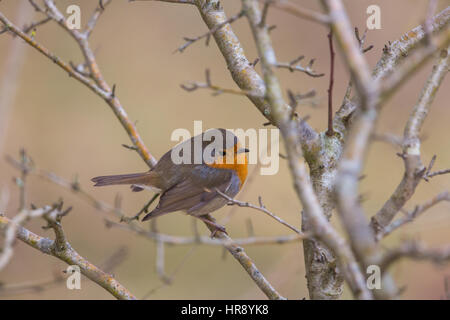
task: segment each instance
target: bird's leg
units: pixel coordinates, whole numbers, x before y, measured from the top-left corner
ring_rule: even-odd
[[[213,229],[211,233],[211,238],[215,237],[216,233],[219,231],[224,233],[228,235],[228,234],[226,231],[225,227],[222,226],[214,222],[203,216],[195,216],[199,219],[213,227],[214,227],[214,231]]]

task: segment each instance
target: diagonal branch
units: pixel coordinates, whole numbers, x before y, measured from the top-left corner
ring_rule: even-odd
[[[244,207],[251,208],[264,213],[271,217],[277,221],[295,232],[300,235],[305,236],[302,232],[282,219],[277,216],[271,212],[263,205],[261,196],[260,198],[259,196],[259,206],[254,205],[248,202],[245,202],[233,199],[224,193],[217,189],[216,188],[216,192],[221,196],[228,201],[228,205],[236,205],[240,207]]]
[[[301,65],[297,63],[305,57],[301,56],[288,63],[286,63],[278,62],[274,64],[275,67],[280,68],[288,69],[291,72],[297,71],[302,72],[314,78],[324,76],[324,73],[318,73],[312,69],[312,67],[315,61],[315,59],[311,59],[306,67],[301,66]]]
[[[110,4],[112,0],[99,0],[99,3],[87,24],[84,32],[87,38],[88,37],[89,37],[96,25],[100,17],[105,10],[106,6]]]
[[[443,201],[447,201],[450,202],[450,195],[448,191],[446,191],[439,194],[430,200],[422,204],[417,206],[411,211],[406,213],[405,216],[394,221],[383,229],[383,233],[377,233],[377,240],[390,234],[404,225],[413,221],[420,215],[421,215],[426,211],[437,204]]]
[[[59,208],[53,207],[45,207],[47,208],[33,210],[26,215],[30,216],[43,215],[55,232],[56,237],[55,240],[42,237],[19,225],[16,228],[16,237],[28,245],[36,249],[45,254],[53,256],[65,262],[69,265],[77,265],[80,269],[81,273],[105,289],[118,299],[131,300],[137,299],[111,275],[98,268],[76,252],[66,240],[58,217],[64,214]],[[0,215],[0,228],[9,228],[10,225],[16,223],[6,217]]]
[[[424,245],[415,241],[407,241],[397,248],[391,249],[385,254],[381,263],[380,268],[386,269],[390,266],[395,262],[402,258],[408,258],[416,260],[429,260],[432,262],[439,264],[445,263],[450,261],[450,246],[445,247],[441,248],[436,248],[432,249],[428,248]]]
[[[139,154],[147,164],[151,167],[156,164],[156,160],[149,152],[142,140],[133,123],[129,118],[123,107],[117,97],[113,95],[108,86],[100,86],[85,76],[80,73],[75,71],[70,65],[51,52],[32,38],[23,32],[18,27],[13,24],[0,12],[0,21],[4,24],[7,29],[24,40],[28,44],[37,50],[69,74],[69,76],[77,80],[86,86],[92,91],[103,99],[111,108],[125,129],[131,140],[136,147]],[[93,75],[98,74],[99,71],[96,64],[90,64]]]
[[[375,109],[377,98],[377,89],[376,82],[372,80],[368,64],[361,49],[360,44],[354,36],[354,31],[341,0],[322,0],[323,7],[328,11],[332,21],[332,28],[356,88],[360,102],[360,108],[350,129],[339,166],[335,187],[337,198],[338,212],[355,254],[364,270],[370,265],[379,263],[381,254],[374,238],[373,231],[369,226],[364,212],[359,202],[358,193],[359,178],[362,170],[370,138],[373,133],[377,114]],[[374,292],[375,298],[393,298],[397,293],[395,285],[387,272],[383,272],[381,289]]]
[[[450,63],[450,56],[449,49],[444,49],[441,53],[433,69],[409,118],[405,127],[402,146],[403,152],[401,156],[404,162],[405,170],[404,176],[394,192],[379,211],[372,217],[371,225],[376,233],[383,233],[383,229],[391,222],[397,213],[413,195],[417,186],[424,176],[426,172],[426,167],[422,164],[420,147],[421,145],[420,136],[421,129],[434,99],[436,93],[448,71]]]
[[[280,85],[276,76],[272,69],[276,59],[267,26],[260,26],[261,14],[257,0],[243,0],[243,6],[250,24],[259,54],[261,61],[266,87],[266,96],[270,106],[276,125],[280,128],[286,147],[291,173],[294,183],[294,187],[297,194],[302,203],[304,211],[311,221],[313,227],[311,231],[317,238],[325,242],[328,247],[332,249],[337,256],[340,269],[348,282],[354,294],[362,298],[370,298],[371,296],[364,284],[364,279],[351,252],[350,248],[329,223],[323,212],[310,180],[308,176],[301,149],[298,145],[300,138],[294,124],[285,108],[285,104],[282,97]]]
[[[424,29],[423,25],[419,25],[406,33],[397,40],[385,46],[382,57],[380,58],[372,72],[372,79],[381,83],[381,79],[393,74],[401,63],[416,49],[423,43],[427,34]],[[336,113],[334,122],[335,126],[339,126],[344,133],[352,122],[357,109],[360,104],[354,96],[353,100],[346,97],[343,102],[341,107]],[[436,35],[446,29],[450,23],[450,7],[448,7],[428,21],[430,35]]]
[[[156,164],[156,160],[149,152],[139,135],[134,125],[129,119],[126,113],[115,94],[115,85],[111,89],[104,79],[96,62],[94,54],[90,48],[86,34],[70,29],[66,23],[65,19],[52,0],[45,0],[47,15],[54,20],[73,37],[78,44],[85,57],[87,65],[90,70],[90,76],[94,79],[94,83],[84,76],[79,73],[74,71],[71,66],[63,62],[58,58],[25,34],[8,20],[4,15],[0,13],[0,20],[5,24],[6,28],[23,39],[30,45],[51,59],[71,75],[102,97],[108,104],[124,127],[140,155],[147,164],[152,167]],[[226,247],[230,252],[241,264],[246,270],[255,282],[268,297],[272,299],[283,299],[258,270],[255,265],[242,249],[233,244]],[[221,232],[217,232],[216,236],[222,239],[231,240],[227,235]],[[214,34],[219,34],[220,30]]]
[[[272,300],[285,300],[285,298],[278,293],[257,268],[253,262],[248,256],[245,252],[243,248],[235,244],[231,238],[226,234],[221,231],[217,232],[215,237],[222,241],[224,246],[230,253],[241,265],[245,269],[252,279],[268,298]],[[209,224],[205,224],[212,233],[218,230]],[[216,221],[213,217],[208,214],[207,216],[210,221]]]
[[[234,81],[242,91],[247,91],[255,94],[247,96],[258,109],[271,123],[276,123],[270,107],[265,98],[266,92],[266,87],[264,82],[255,70],[254,66],[247,58],[240,42],[230,26],[217,30],[213,35],[217,45],[225,60],[228,68]],[[218,0],[194,0],[197,7],[204,21],[210,30],[214,30],[223,23],[228,20],[223,8]],[[304,121],[298,120],[297,129],[300,133],[302,146],[306,152],[314,152],[316,146],[318,142],[318,134]],[[291,109],[286,103],[282,108],[289,113]]]
[[[315,22],[322,24],[326,24],[330,23],[330,19],[327,15],[305,8],[299,6],[286,0],[279,0],[281,1],[274,0],[270,0],[270,6],[298,17],[307,20]],[[258,1],[264,1],[260,0]],[[266,1],[268,0],[263,0]]]
[[[208,44],[210,38],[215,32],[224,27],[228,24],[230,24],[241,18],[244,14],[245,13],[241,10],[240,12],[232,16],[225,21],[219,24],[205,33],[199,36],[191,38],[186,37],[183,39],[187,42],[175,50],[176,53],[177,51],[181,53],[189,46],[195,42],[200,40],[204,38],[206,38],[206,43]]]

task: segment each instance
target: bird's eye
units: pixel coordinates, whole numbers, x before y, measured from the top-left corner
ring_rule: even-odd
[[[226,155],[226,151],[221,151],[222,156],[225,156]]]

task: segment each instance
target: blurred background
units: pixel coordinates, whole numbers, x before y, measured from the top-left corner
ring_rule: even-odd
[[[185,128],[193,132],[193,120],[202,120],[204,129],[215,127],[234,128],[262,128],[265,119],[246,97],[223,94],[215,97],[206,89],[188,93],[180,88],[181,83],[204,80],[205,69],[210,68],[213,83],[226,88],[236,88],[214,41],[207,48],[202,40],[187,48],[184,53],[173,53],[184,42],[182,37],[195,37],[208,31],[195,7],[151,1],[133,2],[115,0],[105,11],[93,33],[90,42],[107,83],[117,85],[116,93],[152,154],[158,158],[175,144],[169,138],[174,129]],[[152,195],[148,192],[131,193],[127,185],[93,189],[90,178],[99,175],[145,171],[147,167],[136,153],[120,146],[131,142],[106,103],[24,42],[23,58],[8,60],[10,48],[17,39],[3,33],[0,37],[0,77],[16,93],[1,114],[0,161],[0,188],[3,200],[1,211],[11,218],[17,211],[19,194],[13,178],[20,174],[4,160],[6,154],[18,157],[20,148],[25,148],[37,166],[70,180],[77,176],[82,187],[97,199],[113,204],[117,194],[121,193],[124,211],[130,216],[139,211]],[[62,221],[68,238],[75,249],[94,264],[100,264],[120,248],[127,247],[127,259],[114,270],[115,277],[140,299],[150,292],[149,299],[260,299],[265,298],[238,263],[217,246],[171,246],[166,247],[166,273],[171,274],[189,253],[170,285],[153,290],[161,285],[155,266],[155,243],[125,230],[105,227],[104,219],[118,220],[91,207],[69,191],[31,175],[28,181],[28,201],[40,206],[55,202],[59,197],[75,209]],[[278,26],[271,33],[278,60],[288,62],[301,55],[316,59],[315,70],[326,73],[326,77],[314,78],[284,70],[277,71],[284,88],[303,93],[313,89],[317,91],[316,106],[300,106],[300,115],[310,115],[310,124],[318,130],[325,130],[329,60],[327,28],[274,9],[270,9],[267,22]],[[384,44],[399,38],[402,34],[423,22],[428,0],[350,0],[345,2],[351,20],[361,31],[365,29],[366,9],[371,3],[381,6],[381,30],[369,31],[366,44],[375,46],[366,56],[372,67],[380,58]],[[261,271],[282,295],[292,299],[308,298],[301,242],[287,244],[248,246],[244,248]],[[376,212],[396,187],[403,174],[403,164],[392,145],[381,142],[373,142],[361,187],[368,218]],[[269,209],[293,225],[300,226],[301,205],[294,193],[286,162],[281,159],[279,174],[261,177],[257,172],[238,198],[255,203],[259,194]],[[450,266],[439,267],[426,263],[403,260],[391,270],[399,286],[405,288],[402,299],[441,299],[444,294],[444,278],[450,276]],[[450,167],[449,119],[450,81],[448,76],[444,81],[425,123],[422,156],[426,163],[437,153],[436,170]],[[12,261],[0,274],[0,284],[23,283],[49,279],[66,268],[65,264],[17,241]],[[385,239],[384,246],[392,246],[406,238],[418,238],[433,246],[450,243],[450,203],[441,203],[407,226]],[[402,87],[382,110],[377,131],[401,135],[407,118],[431,69],[431,62]],[[255,235],[262,236],[291,234],[290,230],[253,210],[239,207],[226,226],[231,238],[247,237],[247,220],[251,220]],[[112,295],[83,276],[80,290],[67,290],[64,282],[40,292],[4,296],[0,299],[112,299]],[[66,61],[81,62],[82,57],[75,42],[57,25],[49,23],[37,29],[35,39]],[[410,210],[416,205],[450,188],[450,175],[434,177],[429,183],[423,182],[405,208]],[[173,235],[192,236],[192,219],[181,213],[174,213],[158,218],[159,231]],[[0,10],[15,24],[27,17],[26,23],[41,19],[25,0],[2,0]],[[247,20],[241,19],[231,25],[242,43],[249,61],[253,61],[257,55]],[[349,79],[341,58],[337,55],[334,97],[336,109],[342,100]],[[87,22],[98,1],[56,1],[61,12],[71,4],[80,5],[83,25]],[[51,231],[42,229],[43,219],[27,223],[28,228],[43,236],[54,237]],[[240,0],[223,0],[228,17],[240,11]],[[315,0],[292,0],[305,7],[322,10]],[[213,215],[220,220],[231,208],[226,206]],[[203,224],[197,224],[202,235],[210,234]],[[440,0],[438,9],[442,10],[449,2]],[[351,298],[347,289],[342,298]],[[339,226],[338,220],[333,216],[332,223]]]

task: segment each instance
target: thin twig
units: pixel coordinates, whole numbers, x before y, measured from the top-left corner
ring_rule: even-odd
[[[231,239],[231,238],[226,239],[212,238],[208,236],[195,235],[190,237],[175,236],[159,232],[149,231],[135,224],[120,224],[109,220],[105,220],[106,227],[111,228],[116,228],[132,232],[151,241],[160,241],[168,245],[186,245],[199,244],[213,246],[224,246],[232,243],[239,246],[281,244],[293,242],[297,242],[303,239],[303,235],[296,234],[292,235],[272,236],[257,236],[242,238]]]
[[[22,38],[25,42],[51,60],[65,71],[72,77],[84,84],[95,93],[105,100],[112,109],[125,129],[134,145],[138,148],[139,154],[147,164],[151,167],[156,164],[156,159],[149,153],[136,129],[135,125],[129,119],[126,113],[117,97],[111,98],[111,90],[104,80],[101,74],[92,52],[89,47],[86,39],[76,30],[71,30],[66,26],[64,16],[59,12],[51,1],[46,1],[46,4],[49,4],[53,15],[48,14],[53,20],[60,18],[57,22],[65,28],[79,43],[85,56],[93,78],[95,79],[95,83],[78,72],[75,72],[72,67],[26,34],[13,24],[0,12],[0,21],[12,32]]]
[[[43,215],[55,233],[55,240],[44,238],[28,230],[21,226],[16,226],[16,236],[20,240],[43,253],[51,255],[65,262],[69,265],[77,265],[80,269],[81,273],[105,289],[118,299],[137,299],[113,277],[97,267],[78,254],[67,241],[61,225],[60,219],[67,211],[61,211],[61,204],[56,206],[43,208],[39,213],[35,210],[26,213],[27,216],[32,216],[38,214]],[[0,227],[7,227],[16,223],[4,216],[0,216]]]
[[[326,15],[306,8],[300,7],[297,5],[285,0],[278,1],[272,1],[271,6],[303,19],[327,25],[330,21],[330,18]],[[266,1],[264,0],[258,0],[261,1]]]
[[[450,196],[449,192],[442,192],[435,197],[428,201],[420,205],[416,206],[413,210],[406,213],[403,217],[398,219],[394,221],[384,228],[382,233],[377,234],[378,240],[385,237],[406,224],[411,222],[415,220],[418,216],[422,214],[429,209],[442,201],[446,201],[450,202]]]
[[[202,39],[205,38],[209,39],[211,36],[223,27],[228,24],[230,24],[234,22],[240,18],[245,14],[242,10],[240,12],[232,16],[225,21],[217,25],[213,28],[211,29],[207,32],[199,36],[191,38],[186,37],[183,39],[187,42],[175,50],[175,52],[179,52],[181,53],[189,46],[197,41]]]
[[[303,139],[290,117],[291,113],[285,109],[285,104],[283,99],[279,82],[272,68],[276,59],[267,28],[262,28],[258,26],[261,13],[258,4],[256,0],[243,0],[243,4],[256,44],[260,58],[267,90],[266,97],[269,103],[271,112],[273,116],[272,122],[279,127],[286,145],[290,169],[293,180],[296,193],[302,203],[305,213],[311,221],[313,229],[310,231],[332,249],[337,256],[340,267],[352,290],[356,294],[365,298],[370,298],[371,295],[365,286],[363,277],[349,247],[333,228],[323,213],[322,209],[309,179],[305,165],[302,159],[303,155],[298,143]]]
[[[297,71],[302,72],[312,77],[320,77],[324,76],[324,73],[318,73],[313,70],[312,67],[315,61],[315,59],[311,59],[306,67],[304,67],[297,63],[305,57],[303,55],[298,58],[288,63],[285,63],[277,62],[273,65],[278,68],[282,68],[287,69],[292,72]]]
[[[106,6],[110,4],[112,0],[99,0],[99,4],[95,9],[89,21],[88,22],[84,31],[85,36],[88,37],[90,36],[98,21],[101,15],[105,10]]]
[[[450,261],[450,246],[441,248],[436,248],[432,249],[428,248],[423,244],[416,241],[407,241],[397,248],[389,250],[384,256],[380,267],[382,270],[386,270],[395,262],[402,258],[408,258],[416,260],[429,260],[435,263],[440,264]]]
[[[446,49],[443,55],[441,54],[433,68],[431,73],[409,118],[405,127],[402,147],[403,151],[401,155],[403,159],[405,168],[405,174],[396,189],[380,210],[371,218],[371,225],[376,233],[383,233],[383,229],[392,221],[397,213],[413,195],[417,186],[427,172],[427,168],[423,164],[421,159],[420,140],[420,132],[438,89],[448,71],[448,67],[450,62],[450,55]]]
[[[48,18],[45,18],[36,22],[31,23],[30,25],[26,25],[23,30],[23,32],[27,34],[31,31],[35,31],[35,29],[39,26],[43,25],[48,22],[51,21],[51,18],[47,17]]]
[[[259,206],[254,205],[248,202],[239,201],[232,198],[220,191],[220,190],[216,189],[216,192],[221,196],[228,201],[228,205],[236,205],[240,207],[244,207],[251,208],[264,213],[268,215],[280,223],[297,233],[305,237],[305,235],[299,230],[274,214],[271,212],[263,205],[261,197],[257,198],[259,199]]]
[[[338,212],[351,244],[357,258],[364,271],[370,265],[379,263],[380,250],[374,238],[373,231],[368,225],[365,213],[360,203],[358,186],[369,140],[374,131],[376,116],[377,86],[371,76],[370,69],[354,33],[354,29],[351,25],[344,6],[341,0],[322,0],[323,6],[332,18],[332,29],[343,55],[344,60],[351,75],[360,100],[360,109],[350,129],[339,164],[338,172],[334,187],[336,191]],[[395,285],[388,272],[384,272],[381,279],[382,288],[373,292],[375,298],[393,298],[397,292]]]
[[[186,91],[191,92],[195,91],[199,89],[209,89],[213,91],[213,95],[216,96],[225,93],[229,94],[246,96],[251,97],[260,97],[260,94],[256,91],[244,90],[240,90],[225,88],[212,84],[211,80],[210,75],[209,69],[205,69],[206,79],[204,83],[200,82],[191,82],[187,84],[181,84],[180,87]]]
[[[326,133],[329,137],[333,136],[334,135],[333,126],[333,110],[332,97],[333,93],[334,75],[334,66],[335,52],[333,46],[333,33],[331,28],[330,31],[328,35],[329,42],[330,58],[330,75],[328,93],[328,129]]]

